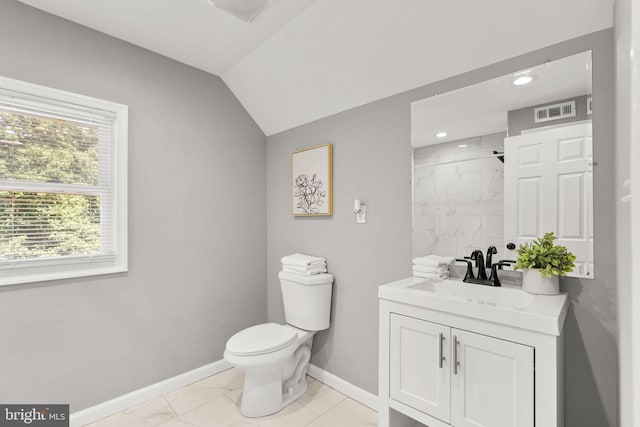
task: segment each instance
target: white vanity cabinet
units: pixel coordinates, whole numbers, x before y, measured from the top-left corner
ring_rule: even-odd
[[[563,341],[561,330],[567,308],[566,295],[540,297],[519,294],[519,289],[481,287],[452,281],[424,284],[424,279],[411,278],[380,287],[380,347],[379,360],[380,396],[379,427],[411,426],[415,420],[429,427],[563,427],[562,376]],[[517,307],[506,304],[509,300],[517,301]]]
[[[389,377],[391,398],[421,411],[451,425],[463,427],[511,427],[516,426],[533,427],[534,389],[534,348],[393,313],[390,317]]]
[[[390,397],[446,422],[450,420],[450,396],[451,384],[449,356],[450,352],[445,348],[450,342],[450,328],[437,324],[391,313],[390,318],[389,376],[390,386]]]

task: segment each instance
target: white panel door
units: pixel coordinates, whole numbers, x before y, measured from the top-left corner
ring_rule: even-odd
[[[593,277],[593,197],[592,127],[590,121],[528,133],[518,136],[505,138],[505,190],[504,201],[505,241],[520,245],[542,236],[547,232],[553,231],[558,238],[557,243],[565,246],[576,255],[576,268],[569,275],[579,277]]]
[[[534,349],[527,346],[464,331],[452,329],[452,346],[458,347],[452,360],[451,391],[451,424],[455,427],[534,427]]]
[[[390,321],[390,397],[394,399],[448,423],[450,419],[450,364],[449,359],[450,337],[450,327],[395,314],[391,314]]]

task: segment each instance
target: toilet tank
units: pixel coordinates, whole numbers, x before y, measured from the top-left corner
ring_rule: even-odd
[[[279,276],[283,298],[283,302],[286,322],[295,327],[309,331],[320,331],[330,327],[330,316],[333,275],[329,274],[319,274],[308,276],[300,274],[294,274],[280,271]]]

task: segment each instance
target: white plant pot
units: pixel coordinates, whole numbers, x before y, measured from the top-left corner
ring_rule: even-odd
[[[551,278],[545,278],[540,275],[540,270],[536,269],[523,269],[523,290],[529,293],[545,295],[559,295],[559,276],[553,274]]]

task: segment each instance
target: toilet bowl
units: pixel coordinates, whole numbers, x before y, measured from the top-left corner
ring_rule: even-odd
[[[304,394],[307,385],[305,378],[311,351],[312,338],[315,333],[298,329],[289,325],[280,325],[273,323],[267,323],[248,328],[236,334],[228,341],[224,357],[232,365],[245,371],[245,379],[241,407],[241,412],[248,417],[262,417],[277,412]]]
[[[329,274],[321,274],[309,276],[280,272],[279,276],[283,293],[283,300],[287,324],[266,323],[250,327],[235,334],[227,341],[224,357],[230,364],[245,371],[245,378],[241,406],[241,413],[248,417],[260,417],[275,413],[296,400],[305,393],[307,386],[305,378],[308,369],[314,332],[329,328],[331,292],[333,276]]]

